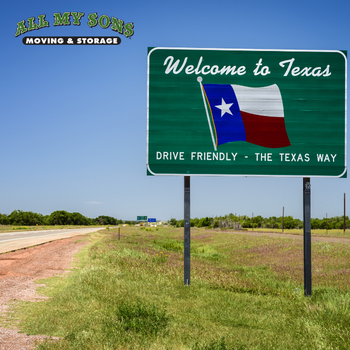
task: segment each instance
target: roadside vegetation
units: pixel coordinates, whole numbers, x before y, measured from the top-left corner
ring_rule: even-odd
[[[89,235],[91,242],[79,254],[74,267],[70,273],[38,282],[47,284],[38,290],[51,298],[38,302],[18,302],[14,304],[16,318],[21,320],[19,327],[28,334],[43,334],[59,337],[58,341],[48,340],[38,345],[36,349],[181,349],[204,350],[247,349],[349,349],[350,339],[350,253],[349,244],[317,242],[312,245],[313,291],[311,298],[303,297],[303,251],[302,240],[278,237],[239,235],[227,231],[196,228],[191,229],[191,286],[183,286],[183,229],[172,227],[140,227],[130,226],[121,228],[121,236],[119,241],[117,228]]]
[[[191,227],[227,228],[236,229],[255,228],[276,229],[303,229],[303,221],[300,220],[291,216],[279,217],[274,216],[267,218],[260,216],[251,217],[244,215],[236,215],[232,213],[224,216],[197,218],[191,219]],[[319,219],[320,218],[311,218],[311,229],[321,229],[325,230],[338,229],[344,229],[344,216],[335,216],[335,217]],[[175,227],[184,227],[184,220],[177,220],[173,218],[168,222]],[[345,218],[345,229],[350,229],[350,221],[347,215]]]
[[[136,224],[138,221],[122,220],[113,217],[102,215],[95,218],[88,218],[77,212],[70,213],[66,211],[62,210],[55,211],[49,215],[44,215],[28,211],[14,210],[10,215],[0,213],[0,232],[3,226],[9,225],[16,226],[33,226],[78,225],[82,226],[95,225],[101,225]],[[246,215],[236,215],[231,213],[223,216],[197,218],[191,219],[191,227],[199,227],[230,229],[266,229],[270,231],[277,230],[295,230],[292,232],[297,232],[303,228],[303,222],[299,219],[290,216],[280,217],[273,216],[266,219],[260,215],[254,217],[250,217]],[[335,217],[319,219],[320,218],[311,218],[311,230],[344,230],[344,216],[335,216]],[[184,220],[178,220],[171,218],[168,223],[173,226],[178,227],[184,227]],[[345,216],[345,229],[350,229],[350,221],[348,216]]]
[[[77,212],[70,213],[63,210],[59,210],[54,212],[49,215],[44,215],[28,211],[15,210],[10,214],[8,215],[0,213],[0,225],[26,226],[47,225],[78,225],[82,226],[91,225],[116,225],[121,223],[124,221],[108,216],[100,216],[94,219],[88,218]]]

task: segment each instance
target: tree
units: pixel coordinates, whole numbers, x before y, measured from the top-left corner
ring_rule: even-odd
[[[252,227],[251,224],[251,219],[249,217],[245,217],[247,218],[241,223],[243,228],[248,228]]]
[[[184,227],[184,220],[180,220],[178,221],[177,222],[177,227]]]
[[[199,218],[195,217],[197,218],[191,219],[191,227],[198,226],[199,220]]]
[[[50,215],[47,220],[48,224],[51,225],[68,225],[69,223],[69,213],[63,210],[59,210],[61,211],[56,211],[50,214]]]
[[[91,223],[91,219],[88,218],[77,212],[72,212],[74,213],[68,213],[69,215],[68,224],[73,225],[90,225]]]
[[[169,222],[169,224],[173,226],[177,226],[177,220],[175,218],[171,218]]]
[[[7,225],[8,223],[8,216],[5,214],[0,214],[0,225]]]
[[[7,218],[7,220],[8,224],[15,225],[21,225],[19,226],[26,225],[30,226],[35,225],[42,225],[44,222],[44,218],[42,214],[32,213],[34,212],[28,211],[14,210]]]
[[[319,229],[320,227],[320,223],[319,219],[311,218],[311,229]]]
[[[287,229],[291,229],[296,228],[297,225],[292,216],[288,216],[284,217],[284,228]]]
[[[106,216],[102,215],[103,216],[100,216],[95,219],[94,220],[95,223],[102,225],[117,225],[117,220],[114,218],[110,216]]]
[[[205,218],[201,218],[198,223],[197,227],[201,227],[210,226],[212,221],[212,218],[206,217]]]
[[[220,226],[220,222],[219,219],[215,219],[213,223],[213,227],[216,228],[218,228]]]
[[[346,229],[349,229],[350,227],[350,220],[348,220],[350,219],[346,220]]]
[[[254,228],[257,227],[262,227],[262,222],[263,224],[264,218],[260,215],[255,217],[254,218]]]

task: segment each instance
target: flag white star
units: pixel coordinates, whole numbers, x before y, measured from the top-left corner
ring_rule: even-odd
[[[232,111],[231,113],[230,108],[233,104],[234,103],[226,104],[226,103],[222,97],[222,101],[221,105],[219,105],[215,106],[215,107],[220,109],[221,111],[221,117],[226,113],[230,113],[228,114],[232,115]]]

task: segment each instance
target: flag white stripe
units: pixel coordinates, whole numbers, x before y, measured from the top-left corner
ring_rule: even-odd
[[[249,113],[263,116],[274,117],[280,117],[284,118],[284,112],[282,98],[280,91],[277,85],[273,84],[274,85],[263,87],[255,88],[238,85],[231,85],[236,95],[240,110]]]

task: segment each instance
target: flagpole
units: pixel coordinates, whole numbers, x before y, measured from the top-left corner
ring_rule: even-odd
[[[203,90],[202,81],[203,80],[202,77],[198,77],[197,80],[199,82],[201,90],[203,100],[207,116],[208,123],[211,134],[212,139],[215,152],[217,150],[216,145],[216,144],[213,133],[211,123],[210,124],[210,119],[204,94]]]

